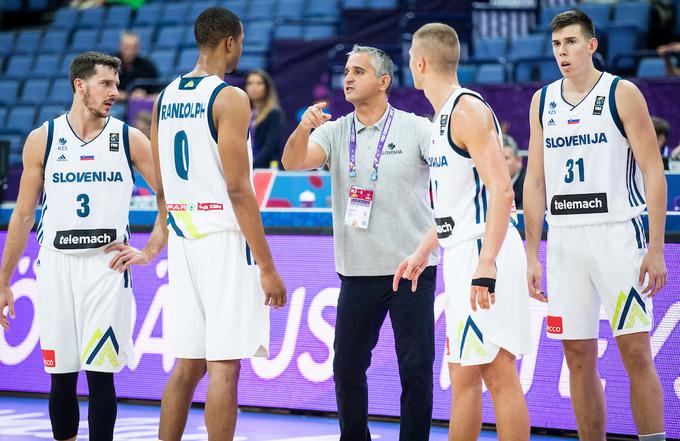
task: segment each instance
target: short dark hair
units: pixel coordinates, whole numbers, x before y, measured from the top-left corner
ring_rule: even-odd
[[[121,67],[121,61],[119,58],[102,53],[93,51],[89,51],[77,55],[72,61],[69,69],[70,81],[73,91],[75,92],[74,80],[78,78],[86,80],[96,74],[96,66],[98,65],[107,67],[119,74]]]
[[[242,32],[242,27],[239,17],[231,11],[222,7],[210,7],[202,12],[197,18],[194,25],[194,36],[199,47],[215,48],[225,39],[229,37],[238,38]]]
[[[587,14],[577,9],[569,10],[556,15],[552,20],[550,25],[552,32],[556,32],[568,26],[576,24],[580,25],[583,35],[588,39],[595,38],[595,29],[591,19]]]
[[[653,116],[651,117],[655,131],[657,136],[662,135],[668,137],[669,125],[668,121],[659,117]]]

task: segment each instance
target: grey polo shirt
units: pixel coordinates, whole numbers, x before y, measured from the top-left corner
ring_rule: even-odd
[[[364,126],[355,116],[355,112],[323,125],[311,133],[310,140],[319,144],[326,152],[327,163],[330,169],[332,186],[332,210],[336,269],[338,273],[347,276],[366,276],[393,275],[402,260],[416,249],[426,233],[434,224],[434,216],[430,205],[429,186],[429,168],[426,161],[431,140],[431,122],[425,118],[395,109],[395,113],[379,165],[377,182],[371,181],[370,176],[379,138],[387,116],[387,111],[377,123],[371,126]],[[351,186],[375,190],[368,229],[361,229],[347,226],[344,222],[349,193]],[[356,166],[356,178],[349,178],[349,141],[352,119],[354,119],[357,133]],[[439,256],[438,249],[430,256],[429,265],[438,264]]]

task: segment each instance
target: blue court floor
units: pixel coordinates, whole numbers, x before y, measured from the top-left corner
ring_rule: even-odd
[[[337,421],[332,418],[239,411],[235,441],[335,441],[339,439],[339,430]],[[46,399],[5,397],[0,396],[0,441],[17,441],[43,439],[52,439]],[[114,436],[114,440],[157,441],[157,429],[159,420],[160,408],[157,404],[146,405],[119,403],[117,423]],[[192,407],[183,440],[208,440],[203,418],[203,409]],[[398,440],[398,423],[371,421],[369,425],[374,439],[389,441]],[[81,421],[78,440],[87,440],[87,402],[80,401]],[[447,427],[432,427],[430,441],[447,441]],[[484,431],[479,439],[486,440],[497,439],[496,432]],[[531,440],[557,440],[561,438],[539,435],[532,435]]]

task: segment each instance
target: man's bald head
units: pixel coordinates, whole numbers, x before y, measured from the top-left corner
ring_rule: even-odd
[[[413,36],[413,49],[416,56],[421,56],[429,63],[433,70],[442,73],[454,73],[457,67],[460,55],[460,46],[458,37],[456,31],[451,27],[442,23],[430,23],[421,27]]]

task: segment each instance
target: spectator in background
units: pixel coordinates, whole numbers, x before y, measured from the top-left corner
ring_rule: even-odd
[[[124,31],[121,35],[119,48],[119,52],[115,55],[122,60],[122,66],[119,78],[120,82],[118,99],[121,101],[126,101],[130,98],[143,98],[153,91],[152,87],[136,88],[128,95],[127,87],[135,80],[140,79],[157,79],[159,75],[155,66],[152,61],[139,55],[140,51],[139,36],[135,33],[131,31]]]
[[[283,117],[274,83],[269,75],[263,70],[257,70],[249,71],[245,80],[245,90],[250,100],[252,112],[250,128],[253,153],[253,168],[277,168],[280,157],[280,136]]]
[[[658,55],[664,58],[665,63],[666,75],[669,76],[680,76],[680,68],[673,64],[673,57],[678,58],[680,57],[680,42],[673,42],[658,47],[657,50]]]
[[[516,141],[510,136],[506,134],[503,134],[503,149],[506,162],[510,174],[515,196],[515,204],[517,209],[521,209],[522,205],[523,189],[526,172],[526,170],[523,166],[523,161],[521,156],[519,156],[518,147]]]
[[[139,130],[147,136],[147,138],[150,138],[151,127],[152,121],[152,116],[151,112],[145,110],[141,110],[136,114],[133,126]]]
[[[657,140],[664,166],[664,170],[669,170],[669,164],[670,148],[668,145],[668,139],[669,123],[665,120],[655,116],[651,117],[656,134]]]

